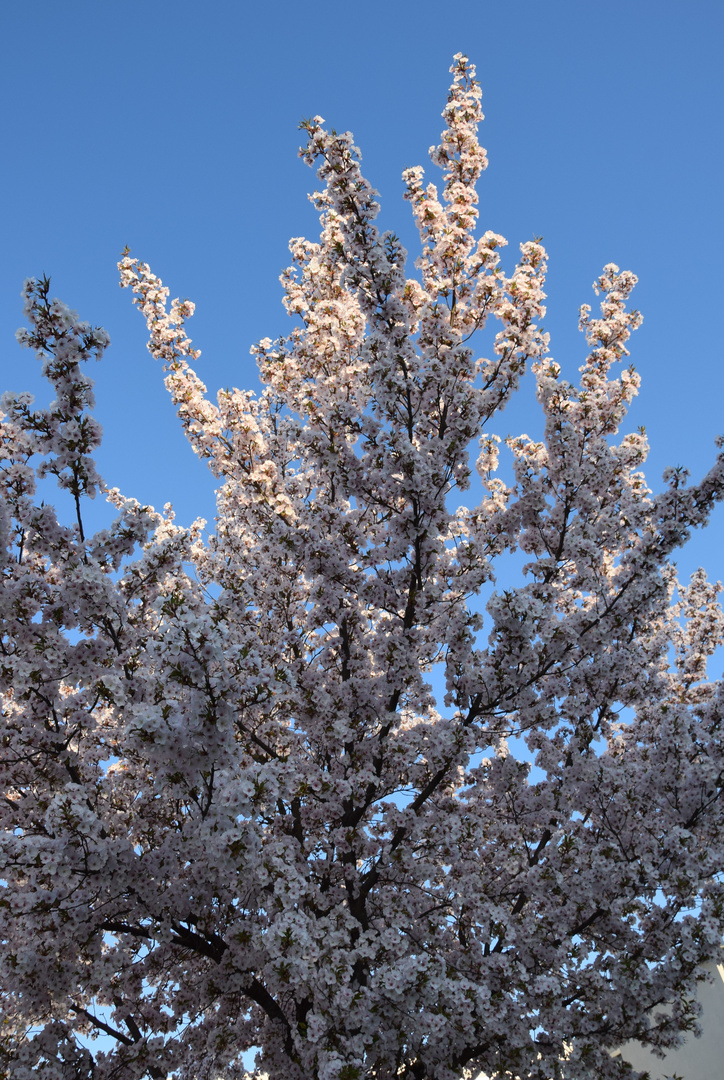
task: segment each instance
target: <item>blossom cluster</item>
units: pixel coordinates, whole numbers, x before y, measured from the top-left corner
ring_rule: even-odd
[[[217,520],[211,537],[103,486],[91,457],[101,438],[86,365],[109,341],[50,296],[47,279],[27,282],[25,344],[37,351],[56,397],[38,410],[29,395],[4,396],[0,420],[2,802],[0,806],[0,1073],[21,1080],[243,1080],[459,1080],[479,1074],[535,1080],[616,1080],[625,1068],[609,1051],[632,1038],[663,1052],[697,1027],[696,982],[724,932],[723,683],[707,676],[707,661],[724,641],[720,588],[700,572],[680,586],[670,557],[724,496],[724,455],[698,484],[674,469],[659,495],[644,480],[645,436],[620,433],[640,379],[621,365],[641,316],[627,305],[637,279],[610,263],[598,279],[600,318],[580,309],[588,351],[575,384],[566,380],[543,330],[546,253],[537,239],[521,245],[518,265],[504,269],[504,238],[489,230],[477,236],[477,183],[487,162],[476,132],[482,116],[474,65],[458,54],[434,163],[443,171],[441,192],[415,167],[403,175],[422,247],[415,277],[397,236],[377,229],[378,204],[350,134],[327,131],[320,116],[308,121],[302,156],[319,171],[320,240],[295,239],[282,281],[292,330],[254,346],[264,389],[258,395],[230,388],[209,401],[185,327],[194,305],[175,299],[147,265],[124,253],[119,274],[142,313],[188,440],[219,480]],[[500,414],[530,369],[545,423],[543,438],[500,437]],[[53,474],[74,503],[71,527],[36,496],[36,478]],[[82,501],[102,489],[118,514],[110,528],[86,535]],[[496,585],[496,570],[517,549],[527,560],[518,586]],[[501,451],[514,461],[510,483],[500,476]]]

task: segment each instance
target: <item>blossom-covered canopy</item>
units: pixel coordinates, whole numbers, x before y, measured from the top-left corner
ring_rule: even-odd
[[[434,162],[443,172],[441,193],[415,168],[403,175],[423,250],[412,277],[398,237],[375,226],[378,207],[350,135],[326,131],[319,116],[306,123],[305,159],[319,168],[320,241],[292,240],[292,266],[283,276],[286,309],[296,319],[289,336],[256,346],[264,391],[222,390],[215,405],[189,364],[197,357],[184,329],[194,305],[174,300],[146,265],[124,255],[120,283],[134,292],[188,439],[218,477],[218,515],[213,536],[104,487],[92,462],[100,437],[86,364],[108,340],[51,296],[46,278],[26,283],[27,345],[39,355],[56,398],[37,410],[29,394],[4,396],[0,470],[2,493],[2,837],[0,877],[0,1063],[15,1080],[239,1079],[257,1047],[255,1074],[277,1080],[456,1080],[475,1075],[582,1080],[623,1075],[610,1050],[629,1038],[666,1048],[697,1024],[691,992],[701,965],[716,954],[724,926],[722,789],[724,690],[705,671],[724,629],[717,593],[702,571],[681,587],[669,558],[724,494],[723,456],[697,485],[673,469],[662,494],[651,493],[640,470],[648,448],[642,431],[619,435],[639,376],[618,366],[641,316],[627,306],[637,278],[609,264],[596,282],[602,313],[580,310],[588,348],[577,386],[564,379],[541,328],[546,253],[529,241],[509,276],[501,264],[502,236],[477,235],[477,182],[487,160],[475,134],[482,115],[473,66],[459,54]],[[546,434],[508,438],[515,476],[507,483],[498,471],[502,411],[527,368],[533,370]],[[118,510],[111,528],[87,536],[82,503],[101,489]],[[36,478],[54,474],[74,509],[72,526],[36,497]],[[516,549],[528,558],[519,585],[496,585],[496,568]],[[434,669],[445,690],[432,694]]]

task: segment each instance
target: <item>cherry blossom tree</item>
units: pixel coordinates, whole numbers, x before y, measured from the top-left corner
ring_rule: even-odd
[[[539,241],[526,242],[509,277],[500,264],[503,238],[489,231],[476,238],[476,183],[487,162],[475,132],[482,117],[474,67],[459,54],[433,163],[442,170],[442,193],[414,167],[403,176],[421,241],[418,276],[407,277],[401,241],[375,227],[378,206],[350,135],[326,131],[319,116],[306,123],[305,161],[319,169],[320,242],[293,239],[283,302],[295,321],[289,336],[256,345],[263,391],[222,390],[213,404],[191,366],[197,356],[184,329],[194,305],[174,300],[150,268],[125,254],[119,273],[143,314],[188,440],[218,478],[218,515],[213,536],[104,487],[92,461],[101,436],[86,362],[100,356],[109,339],[51,296],[47,279],[26,282],[23,343],[37,353],[55,396],[48,408],[35,408],[30,394],[4,395],[2,426],[2,802],[0,1062],[13,1080],[213,1080],[253,1075],[279,1080],[459,1080],[463,1077],[615,1078],[626,1070],[610,1050],[630,1037],[664,1050],[697,1028],[696,984],[702,963],[716,955],[724,928],[723,684],[707,680],[707,659],[723,641],[724,617],[703,570],[680,586],[670,557],[724,494],[723,454],[699,484],[671,469],[658,495],[644,481],[645,436],[619,432],[640,380],[620,365],[641,315],[627,306],[637,278],[608,264],[594,286],[602,301],[600,317],[584,304],[579,323],[589,345],[577,386],[565,380],[542,330],[546,254]],[[508,438],[515,476],[501,478],[499,420],[527,367],[533,371],[546,434]],[[100,490],[118,511],[112,526],[88,536],[82,507]],[[73,524],[39,499],[35,481],[50,474],[69,495]],[[527,558],[518,586],[496,585],[496,571],[515,550]]]

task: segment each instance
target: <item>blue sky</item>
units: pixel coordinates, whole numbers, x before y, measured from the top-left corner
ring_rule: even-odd
[[[213,516],[213,483],[185,443],[155,364],[146,351],[143,320],[117,285],[116,261],[124,244],[154,268],[175,295],[189,296],[198,306],[189,330],[202,354],[196,369],[210,388],[257,385],[250,344],[288,329],[278,281],[290,236],[316,237],[316,214],[305,198],[315,177],[297,157],[299,119],[319,112],[336,129],[351,129],[362,151],[365,172],[382,194],[381,225],[401,234],[413,261],[417,250],[399,175],[404,167],[427,163],[427,149],[439,135],[452,55],[463,50],[476,63],[484,91],[482,139],[491,161],[481,184],[481,225],[507,236],[510,267],[519,242],[541,234],[550,255],[548,317],[553,355],[572,378],[585,353],[576,326],[578,304],[594,300],[589,285],[609,260],[640,275],[636,301],[646,320],[634,339],[632,359],[645,381],[630,426],[645,425],[653,446],[646,476],[654,487],[667,464],[687,464],[698,477],[714,457],[713,437],[724,430],[721,314],[723,289],[722,138],[724,6],[714,0],[614,0],[605,4],[566,0],[499,2],[464,0],[448,7],[426,0],[249,3],[125,0],[38,0],[30,6],[6,1],[0,12],[3,147],[5,151],[0,308],[2,389],[41,391],[32,355],[17,348],[13,335],[21,320],[19,292],[24,277],[49,273],[55,294],[109,331],[113,345],[96,371],[99,417],[106,432],[99,465],[107,482],[148,503],[174,502],[180,521]],[[678,561],[686,571],[701,562],[724,578],[723,513]],[[537,430],[530,387],[501,421],[500,434]]]
[[[427,148],[438,139],[453,53],[464,51],[478,65],[486,121],[480,134],[491,162],[481,184],[481,227],[507,236],[510,268],[519,243],[541,234],[550,256],[548,317],[552,354],[572,378],[585,353],[576,325],[579,303],[593,301],[590,284],[610,260],[640,275],[635,302],[646,318],[633,340],[631,359],[645,380],[630,425],[645,425],[653,447],[646,474],[655,488],[666,465],[687,464],[698,478],[714,457],[713,437],[724,430],[722,142],[724,7],[720,0],[462,0],[447,4],[425,0],[326,0],[253,3],[236,0],[7,0],[0,4],[0,80],[4,194],[0,208],[0,389],[33,390],[46,401],[33,357],[15,345],[24,277],[49,273],[55,294],[110,332],[112,347],[96,370],[98,413],[106,434],[98,463],[108,484],[157,507],[171,500],[182,523],[214,513],[213,480],[185,443],[158,369],[145,349],[145,328],[128,292],[119,290],[116,262],[126,244],[178,294],[197,302],[189,330],[202,354],[196,369],[210,388],[257,385],[250,344],[288,330],[277,276],[287,263],[290,236],[316,237],[317,219],[305,196],[314,186],[314,175],[297,157],[299,119],[319,113],[335,128],[353,130],[366,173],[381,193],[381,226],[399,232],[415,260],[416,239],[402,195],[401,170],[427,161]],[[678,559],[686,573],[701,563],[724,580],[723,509]],[[500,423],[499,433],[536,432],[537,415],[529,386]],[[111,513],[98,505],[90,520],[100,526]]]

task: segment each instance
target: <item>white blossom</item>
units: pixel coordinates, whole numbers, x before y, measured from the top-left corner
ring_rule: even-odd
[[[50,295],[48,279],[26,281],[23,344],[36,351],[55,398],[43,409],[27,394],[3,395],[0,420],[2,785],[0,863],[0,1073],[22,1080],[242,1079],[244,1053],[258,1047],[255,1077],[273,1080],[454,1080],[475,1075],[590,1080],[624,1075],[610,1049],[631,1038],[665,1050],[696,1026],[695,986],[701,964],[716,955],[724,928],[722,788],[724,685],[707,677],[707,660],[724,641],[720,588],[699,571],[679,586],[671,558],[724,494],[723,454],[699,483],[673,468],[661,494],[650,491],[641,471],[648,447],[643,433],[618,436],[640,378],[619,366],[642,316],[628,307],[636,277],[610,263],[595,283],[602,313],[582,306],[580,321],[589,349],[576,386],[566,380],[543,331],[546,253],[538,241],[525,242],[510,274],[503,269],[504,238],[477,230],[477,183],[488,159],[477,138],[481,97],[473,66],[459,53],[434,162],[443,171],[440,190],[415,167],[403,176],[422,244],[417,277],[406,277],[406,253],[395,235],[377,230],[378,203],[350,134],[328,133],[320,116],[305,123],[304,159],[319,169],[320,241],[292,240],[283,301],[294,322],[288,336],[255,345],[263,391],[221,390],[214,405],[191,365],[199,355],[185,332],[194,304],[176,299],[147,266],[125,253],[119,271],[142,313],[188,440],[220,481],[213,536],[104,487],[92,458],[102,438],[85,361],[101,355],[109,338]],[[544,438],[508,437],[499,415],[531,367],[545,423]],[[35,497],[36,479],[53,474],[76,512],[72,528]],[[101,489],[118,514],[111,528],[85,535],[82,503]],[[497,567],[516,548],[528,559],[518,586],[495,585]],[[473,447],[483,494],[477,505],[461,506],[457,493],[469,488]],[[501,453],[512,453],[515,477],[508,485],[497,474]],[[434,664],[445,672],[443,701],[430,688]],[[488,324],[489,356],[477,356],[475,334]],[[101,1051],[87,1035],[112,1037]]]

